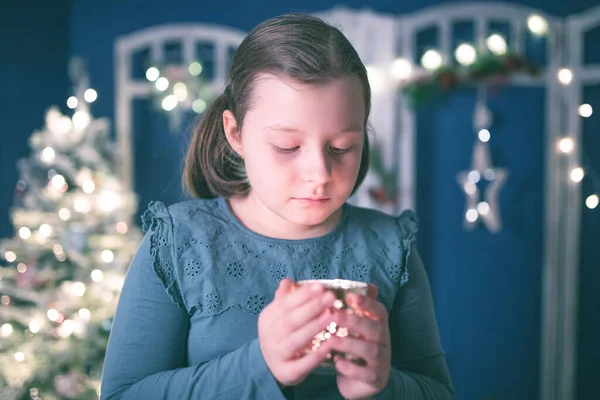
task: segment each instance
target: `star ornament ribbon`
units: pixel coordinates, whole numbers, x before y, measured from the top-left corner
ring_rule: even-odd
[[[478,140],[474,146],[471,171],[462,171],[457,174],[457,180],[466,197],[466,203],[464,219],[465,229],[472,230],[478,225],[480,220],[485,225],[490,232],[497,233],[501,231],[502,225],[498,196],[500,191],[507,179],[509,174],[507,170],[503,168],[493,168],[489,149],[486,142]],[[482,191],[478,185],[483,181],[488,181],[486,186]],[[483,193],[483,201],[481,198]]]

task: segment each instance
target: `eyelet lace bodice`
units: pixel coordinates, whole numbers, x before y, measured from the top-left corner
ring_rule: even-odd
[[[287,277],[293,280],[339,278],[369,282],[379,286],[379,300],[390,310],[397,292],[409,279],[408,262],[412,246],[416,239],[417,221],[414,212],[406,211],[395,218],[376,211],[345,205],[342,219],[334,231],[322,237],[296,241],[267,238],[249,231],[232,215],[224,198],[207,200],[194,200],[167,207],[161,202],[152,202],[143,216],[143,228],[150,236],[154,270],[175,303],[191,315],[213,316],[235,307],[257,316],[272,299],[280,280]]]

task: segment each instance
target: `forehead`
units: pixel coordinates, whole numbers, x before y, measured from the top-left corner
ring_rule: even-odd
[[[318,84],[308,84],[296,81],[289,78],[268,74],[261,74],[256,79],[252,95],[251,104],[244,122],[255,125],[285,125],[302,131],[339,131],[353,125],[362,127],[364,125],[365,107],[362,83],[356,78],[344,78],[334,79]]]

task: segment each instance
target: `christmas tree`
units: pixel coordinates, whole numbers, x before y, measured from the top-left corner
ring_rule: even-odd
[[[29,140],[30,155],[18,162],[20,178],[16,186],[11,218],[16,233],[14,237],[0,241],[0,399],[97,399],[104,356],[112,319],[127,268],[141,238],[140,230],[132,224],[137,205],[136,196],[124,188],[116,176],[114,145],[109,136],[109,123],[104,119],[91,118],[88,104],[96,99],[96,91],[90,89],[82,62],[74,61],[71,66],[71,75],[76,91],[66,104],[75,111],[71,117],[64,115],[55,107],[48,109],[44,129],[33,133]]]

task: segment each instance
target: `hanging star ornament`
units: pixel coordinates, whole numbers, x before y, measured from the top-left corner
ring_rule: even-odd
[[[480,220],[487,228],[491,233],[497,233],[501,231],[502,225],[500,210],[498,199],[499,193],[509,175],[507,170],[503,168],[493,168],[489,149],[486,142],[477,140],[473,150],[472,167],[470,171],[462,171],[457,174],[457,180],[466,197],[466,205],[464,219],[465,228],[472,230],[477,226]],[[487,185],[483,191],[483,202],[481,199],[481,191],[478,186],[482,181],[487,181]]]

